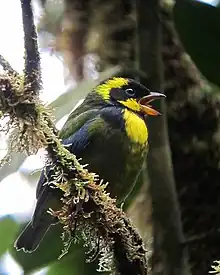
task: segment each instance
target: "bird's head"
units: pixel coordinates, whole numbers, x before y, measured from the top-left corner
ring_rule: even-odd
[[[156,115],[161,114],[153,108],[150,104],[153,100],[165,97],[165,95],[157,92],[153,92],[138,82],[132,79],[125,78],[119,77],[114,77],[105,81],[99,85],[95,88],[95,92],[108,104],[120,105],[125,107],[131,110],[131,111],[139,113],[143,115]]]

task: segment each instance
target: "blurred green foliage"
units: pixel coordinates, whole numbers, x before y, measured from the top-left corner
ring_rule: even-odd
[[[16,234],[17,233],[19,228],[19,224],[13,220],[10,216],[6,217],[5,217],[0,220],[0,258],[14,242]]]
[[[220,8],[216,7],[200,2],[192,0],[182,0],[180,1],[176,1],[173,12],[175,25],[176,29],[185,49],[197,66],[203,75],[211,82],[212,82],[220,87],[220,79],[219,75],[220,69],[220,53],[219,49],[220,41]]]

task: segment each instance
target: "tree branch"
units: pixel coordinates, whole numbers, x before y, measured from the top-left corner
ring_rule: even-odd
[[[24,84],[25,88],[29,94],[32,93],[33,95],[38,94],[42,84],[41,75],[40,61],[40,57],[38,49],[37,36],[31,4],[31,0],[21,0],[22,14],[23,25],[24,35],[25,57],[25,63],[24,76],[25,74]]]
[[[11,66],[7,60],[5,60],[5,59],[1,54],[0,56],[0,64],[3,68],[6,72],[7,70],[8,75],[13,76],[17,76],[18,74]]]
[[[150,183],[150,191],[152,198],[153,213],[152,214],[154,229],[154,250],[152,260],[152,266],[153,274],[176,275],[188,274],[185,265],[185,261],[183,248],[181,244],[183,237],[179,207],[176,192],[172,166],[167,127],[167,123],[165,103],[161,100],[158,105],[162,113],[162,116],[149,119],[148,123],[149,131],[149,141],[148,168],[148,172]],[[153,90],[161,90],[163,83],[163,71],[161,55],[161,37],[160,14],[160,1],[156,0],[139,0],[137,5],[138,21],[138,38],[139,52],[141,57],[139,61],[140,70],[145,71],[148,76],[147,83],[145,78],[141,80]],[[162,264],[162,270],[158,271],[158,264]]]

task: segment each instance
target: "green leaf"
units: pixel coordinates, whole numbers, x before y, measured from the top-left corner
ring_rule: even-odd
[[[77,247],[73,246],[75,247],[75,252],[68,255],[59,261],[58,261],[49,267],[49,269],[47,273],[47,275],[61,275],[59,274],[66,275],[102,275],[102,273],[96,271],[97,266],[97,262],[93,263],[86,263],[85,250],[81,247]],[[107,272],[106,275],[108,275]]]
[[[0,220],[0,257],[9,249],[14,242],[15,236],[19,228],[19,226],[13,219],[9,217],[5,217]]]
[[[175,26],[181,40],[185,49],[197,66],[203,75],[210,81],[220,86],[220,40],[220,9],[204,3],[196,1],[188,0],[182,0],[180,1],[176,1],[173,12]]]

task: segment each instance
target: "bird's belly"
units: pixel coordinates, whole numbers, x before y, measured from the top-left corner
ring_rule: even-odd
[[[145,149],[141,148],[138,144],[131,144],[130,141],[120,135],[116,135],[109,138],[96,139],[89,147],[85,152],[82,157],[83,163],[89,164],[88,169],[93,172],[99,174],[100,178],[109,183],[107,187],[107,191],[110,192],[111,197],[117,197],[117,200],[120,201],[128,194],[133,186],[135,180],[141,169],[145,155]]]

